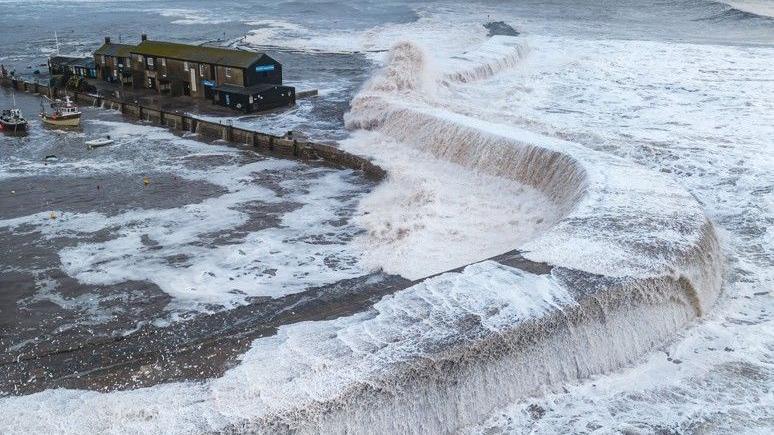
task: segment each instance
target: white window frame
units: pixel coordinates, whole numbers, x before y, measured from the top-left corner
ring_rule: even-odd
[[[105,59],[105,55],[101,55],[101,64],[104,65],[106,61]]]
[[[184,71],[188,72],[190,68],[189,67],[189,63],[186,61],[183,62]]]
[[[147,65],[150,67],[154,67],[154,59],[152,57],[148,57],[147,60]]]
[[[199,74],[202,78],[203,77],[205,76],[204,71],[205,64],[199,64]]]
[[[226,79],[227,78],[231,78],[232,71],[230,67],[224,67],[224,71]]]
[[[161,60],[161,66],[167,66],[167,59],[166,57],[162,57]]]

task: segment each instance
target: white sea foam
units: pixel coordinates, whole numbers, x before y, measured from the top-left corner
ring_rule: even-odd
[[[5,427],[10,434],[24,431],[43,432],[57,428],[65,432],[82,431],[100,432],[131,429],[148,433],[218,430],[231,423],[252,422],[279,417],[294,409],[302,411],[320,402],[342,399],[354,382],[379,382],[387,370],[433,352],[438,343],[459,341],[459,322],[471,315],[483,316],[483,331],[496,332],[515,323],[526,322],[573,302],[572,297],[546,277],[525,273],[490,261],[470,266],[461,274],[448,274],[428,280],[410,291],[399,293],[376,304],[372,312],[325,322],[305,322],[281,328],[277,335],[256,341],[254,347],[243,356],[241,364],[207,385],[192,383],[171,384],[131,391],[112,393],[49,391],[15,399],[0,399],[7,418]],[[285,422],[296,425],[291,419]]]
[[[453,11],[443,7],[421,7],[417,10],[418,20],[408,23],[381,25],[361,31],[346,30],[332,31],[328,29],[324,32],[282,21],[269,23],[263,21],[246,23],[260,27],[247,34],[243,41],[246,45],[263,46],[272,46],[311,52],[342,53],[368,53],[371,58],[377,60],[397,42],[404,40],[410,34],[412,41],[432,43],[428,48],[449,53],[459,49],[459,42],[472,43],[484,41],[487,32],[478,21],[470,20],[459,20],[459,8],[475,10],[474,6],[465,6],[457,5]]]
[[[373,132],[359,132],[343,143],[352,152],[373,156],[378,164],[389,169],[389,177],[360,203],[361,214],[356,221],[369,231],[357,239],[366,252],[365,257],[366,265],[414,279],[455,268],[476,260],[507,252],[548,228],[558,219],[559,213],[551,201],[531,187],[499,177],[473,172],[458,164],[446,162]]]
[[[202,181],[219,186],[227,191],[199,202],[171,208],[126,210],[109,216],[98,212],[75,213],[56,209],[0,221],[0,228],[29,233],[39,232],[46,238],[87,236],[107,229],[110,235],[106,241],[82,242],[62,249],[59,253],[62,270],[85,284],[108,285],[132,280],[152,282],[174,298],[169,308],[200,309],[208,305],[235,305],[252,296],[278,296],[364,274],[368,270],[359,262],[360,252],[343,248],[358,229],[351,224],[339,225],[342,207],[354,208],[353,186],[348,180],[349,172],[307,168],[303,177],[278,181],[281,194],[255,181],[255,175],[300,170],[298,163],[287,160],[272,159],[197,168],[188,164],[205,157],[236,157],[242,151],[179,138],[161,128],[95,120],[91,124],[107,129],[117,142],[112,152],[141,153],[137,165],[126,169],[126,162],[100,154],[72,163],[58,163],[52,167],[28,163],[26,175],[38,170],[65,176],[69,173],[83,174],[91,170],[104,174],[117,173],[126,174],[137,173],[138,187],[142,189],[142,178],[150,169],[173,174],[182,181]],[[216,243],[213,239],[226,236],[251,220],[247,210],[257,204],[267,207],[267,219],[276,214],[278,223],[228,236],[228,242]],[[291,207],[286,210],[270,211],[274,206]]]
[[[157,11],[161,16],[173,18],[172,24],[187,25],[216,24],[226,23],[232,21],[231,19],[222,17],[224,16],[212,10],[194,9],[174,8],[172,9],[158,9]]]

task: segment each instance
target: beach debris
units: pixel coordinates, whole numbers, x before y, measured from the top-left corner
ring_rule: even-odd
[[[146,184],[146,186],[150,184],[150,180],[149,177],[145,176],[147,177],[143,177],[143,182],[145,186]]]
[[[56,219],[57,217],[56,213],[52,211],[53,212],[50,212],[49,218],[52,220]]]

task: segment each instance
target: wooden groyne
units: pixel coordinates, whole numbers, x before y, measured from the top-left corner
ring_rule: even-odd
[[[322,160],[334,165],[361,171],[370,178],[380,180],[386,175],[385,171],[365,158],[341,150],[334,146],[283,136],[278,136],[227,124],[200,119],[192,115],[165,111],[157,108],[94,94],[71,91],[42,84],[9,77],[0,77],[0,85],[22,92],[46,95],[51,98],[61,97],[67,95],[79,104],[118,110],[125,116],[168,128],[177,132],[189,132],[196,133],[205,139],[216,139],[239,145],[249,145],[262,152],[287,158],[306,160]]]

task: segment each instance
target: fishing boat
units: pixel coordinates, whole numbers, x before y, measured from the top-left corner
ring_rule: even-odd
[[[27,130],[27,121],[23,116],[20,109],[16,107],[15,93],[12,93],[13,101],[13,108],[4,110],[0,114],[0,130],[12,132],[22,132]]]
[[[89,149],[93,149],[93,148],[105,146],[114,143],[114,140],[108,135],[104,138],[100,138],[92,140],[86,141],[85,143]]]
[[[0,131],[19,132],[26,131],[27,126],[27,122],[18,108],[14,108],[3,110],[0,114]]]
[[[77,106],[72,101],[69,96],[65,96],[63,100],[57,100],[53,101],[46,98],[50,103],[50,107],[53,109],[53,113],[47,113],[43,107],[40,114],[40,115],[43,122],[50,125],[66,127],[76,127],[80,125],[81,116],[82,114]]]

